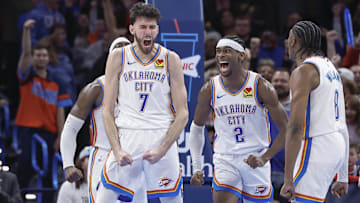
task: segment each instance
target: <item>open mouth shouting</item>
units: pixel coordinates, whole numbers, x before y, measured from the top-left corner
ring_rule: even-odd
[[[227,73],[231,70],[230,69],[229,62],[227,61],[219,61],[219,70],[222,74]]]

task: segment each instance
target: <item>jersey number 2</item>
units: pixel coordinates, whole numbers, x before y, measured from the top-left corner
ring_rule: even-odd
[[[241,143],[245,141],[244,139],[243,130],[241,127],[238,127],[234,129],[236,139],[236,143]]]
[[[143,100],[141,107],[140,112],[144,112],[144,109],[146,105],[147,100],[149,95],[147,94],[140,94],[140,100]]]
[[[337,121],[339,118],[339,105],[338,107],[339,94],[338,90],[335,90],[334,100],[335,112],[335,117]]]

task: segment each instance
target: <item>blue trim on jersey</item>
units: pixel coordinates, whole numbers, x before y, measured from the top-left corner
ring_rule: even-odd
[[[260,76],[258,75],[256,80],[255,87],[255,97],[257,101],[257,102],[261,107],[265,107],[266,106],[259,101],[258,92],[258,82],[260,78]]]
[[[306,112],[306,118],[304,119],[306,119],[305,123],[306,121],[305,126],[305,134],[304,138],[307,139],[305,138],[309,138],[310,121],[310,112],[311,114],[310,109],[311,95],[309,94],[307,107]]]
[[[310,155],[312,142],[312,138],[307,138],[308,142],[305,150],[305,154],[304,163],[302,168],[298,176],[294,181],[294,185],[296,186],[297,184],[306,172],[308,166]],[[301,164],[300,162],[300,166],[301,168]]]
[[[95,118],[93,116],[92,111],[90,114],[90,123],[92,130],[92,136],[91,134],[92,138],[92,143],[90,144],[95,145],[95,139],[94,141],[95,136],[95,132],[96,134],[95,129],[94,122]]]
[[[176,190],[172,192],[168,192],[162,193],[161,192],[152,194],[147,194],[147,198],[150,199],[156,199],[160,197],[166,197],[175,196],[179,193],[181,188],[182,188],[183,183],[183,179],[184,178],[180,177],[181,178],[177,188]]]
[[[214,103],[213,102],[214,98],[213,97],[214,90],[214,86],[212,78],[210,79],[211,91],[211,101],[210,105],[213,107]]]
[[[229,187],[226,187],[217,185],[213,177],[213,189],[216,191],[226,191],[230,192],[234,194],[241,199],[242,197],[243,199],[243,195],[240,192],[233,189]]]
[[[302,63],[304,64],[308,63],[306,64],[311,64],[315,66],[320,76],[320,70],[318,66],[313,62],[306,61]]]
[[[102,97],[100,102],[99,105],[98,105],[92,109],[96,109],[102,105],[104,97],[104,88],[100,80],[98,79],[96,79],[97,83],[99,83],[100,86],[102,90]]]
[[[296,196],[295,195],[295,200],[296,202],[307,203],[320,203],[324,201],[322,201],[311,200],[303,198]]]
[[[250,201],[257,202],[269,202],[273,200],[273,189],[271,189],[271,196],[268,198],[256,198],[248,196],[245,194],[243,194],[243,198]]]
[[[101,181],[106,188],[111,189],[121,194],[122,195],[118,197],[120,198],[121,196],[125,196],[128,197],[132,202],[133,197],[134,196],[130,193],[117,187],[106,182],[106,180],[104,174],[104,169],[102,169],[101,176]],[[121,198],[123,202],[126,198]]]
[[[237,91],[233,92],[228,89],[223,82],[221,74],[220,76],[220,80],[222,85],[225,89],[227,91],[231,93],[231,94],[235,94],[239,93],[240,89],[241,91],[242,89],[246,83],[248,79],[249,74],[248,70],[246,76],[246,77],[242,85]]]
[[[121,66],[120,71],[118,75],[118,77],[120,77],[123,71],[124,67],[124,60],[125,50],[126,49],[122,48],[121,61]]]
[[[132,45],[131,43],[131,47],[135,56],[142,64],[147,65],[151,62],[152,62],[152,61],[156,56],[157,58],[158,53],[160,49],[160,45],[159,45],[157,50],[154,56],[146,63],[143,62],[137,55],[134,49],[133,43]]]
[[[93,163],[95,158],[94,155],[97,150],[95,146],[92,150],[91,156],[91,160],[89,166],[92,167]],[[89,182],[88,186],[89,192],[89,198],[90,202],[88,203],[92,203],[95,201],[92,199],[91,190],[91,185]],[[91,179],[91,175],[93,174],[89,174],[89,175]],[[90,170],[91,172],[91,169]]]

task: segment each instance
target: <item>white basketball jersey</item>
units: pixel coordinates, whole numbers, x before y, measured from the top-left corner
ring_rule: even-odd
[[[270,129],[268,119],[268,111],[263,105],[259,103],[257,96],[257,88],[260,75],[250,71],[248,71],[244,82],[241,88],[235,92],[228,90],[224,84],[221,75],[216,76],[211,79],[212,99],[211,104],[214,111],[214,126],[216,134],[214,148],[215,153],[230,154],[244,154],[264,149],[270,145]]]
[[[91,130],[90,134],[91,138],[91,144],[94,146],[102,148],[108,150],[110,150],[111,147],[108,140],[103,122],[102,112],[103,110],[104,89],[105,80],[105,76],[103,75],[96,79],[96,81],[100,84],[102,91],[102,96],[101,103],[91,111],[91,118],[90,122],[91,126],[90,128]]]
[[[149,62],[144,62],[136,55],[133,44],[123,48],[122,65],[119,77],[119,91],[118,96],[119,114],[116,120],[117,127],[127,129],[154,129],[169,128],[174,119],[174,115],[172,105],[170,93],[170,82],[168,68],[168,59],[169,51],[160,45],[156,44],[154,45],[158,48],[153,58]]]
[[[306,59],[303,63],[307,63],[312,64],[316,67],[319,73],[320,77],[320,82],[318,87],[311,91],[308,99],[308,103],[305,120],[304,131],[303,137],[305,138],[318,136],[344,130],[346,127],[344,98],[342,82],[339,74],[334,66],[329,59],[319,56],[314,56]]]

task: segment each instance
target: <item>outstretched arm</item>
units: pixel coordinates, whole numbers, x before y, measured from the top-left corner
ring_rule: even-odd
[[[31,44],[31,35],[30,37],[31,32],[30,30],[34,27],[35,21],[31,19],[29,19],[24,23],[23,27],[22,42],[22,50],[20,58],[18,65],[20,74],[23,75],[28,71],[28,69],[32,63]]]
[[[318,73],[316,67],[311,64],[302,64],[301,66],[294,70],[291,76],[290,81],[290,87],[292,94],[292,96],[289,121],[287,127],[285,146],[285,169],[284,184],[281,191],[281,195],[291,200],[295,198],[295,188],[293,184],[293,177],[294,167],[301,144],[303,133],[303,124],[306,114],[306,110],[308,103],[308,99],[310,95],[310,91],[315,88],[319,85],[320,78]]]
[[[198,101],[195,112],[194,119],[191,125],[190,130],[190,138],[189,136],[190,144],[190,151],[192,162],[193,175],[190,182],[194,185],[200,186],[204,183],[202,168],[202,153],[205,141],[204,132],[204,125],[207,119],[211,109],[211,104],[210,106],[211,98],[211,86],[210,82],[206,82],[203,86],[200,91],[198,97]]]
[[[250,154],[249,158],[245,161],[253,168],[260,166],[262,166],[274,156],[278,152],[284,147],[285,140],[286,126],[288,118],[287,114],[285,110],[279,101],[275,90],[271,84],[267,81],[261,77],[260,77],[258,85],[259,99],[265,106],[268,110],[271,117],[279,129],[279,133],[272,145],[263,155],[259,158]]]
[[[101,95],[102,91],[100,85],[95,81],[94,81],[83,88],[79,95],[78,99],[72,108],[70,113],[67,118],[61,135],[60,146],[63,162],[63,167],[65,170],[65,176],[67,181],[71,182],[79,180],[83,176],[80,170],[75,168],[73,160],[76,148],[76,138],[79,131],[83,125],[85,120],[89,114],[92,108],[96,103],[97,98]]]
[[[168,150],[177,139],[185,127],[188,121],[188,113],[187,98],[187,94],[184,82],[184,78],[180,59],[178,55],[173,52],[169,52],[169,65],[170,85],[171,97],[174,107],[176,110],[176,116],[159,148],[148,151],[144,153],[143,158],[147,160],[151,163],[157,162],[161,157],[165,155]]]

